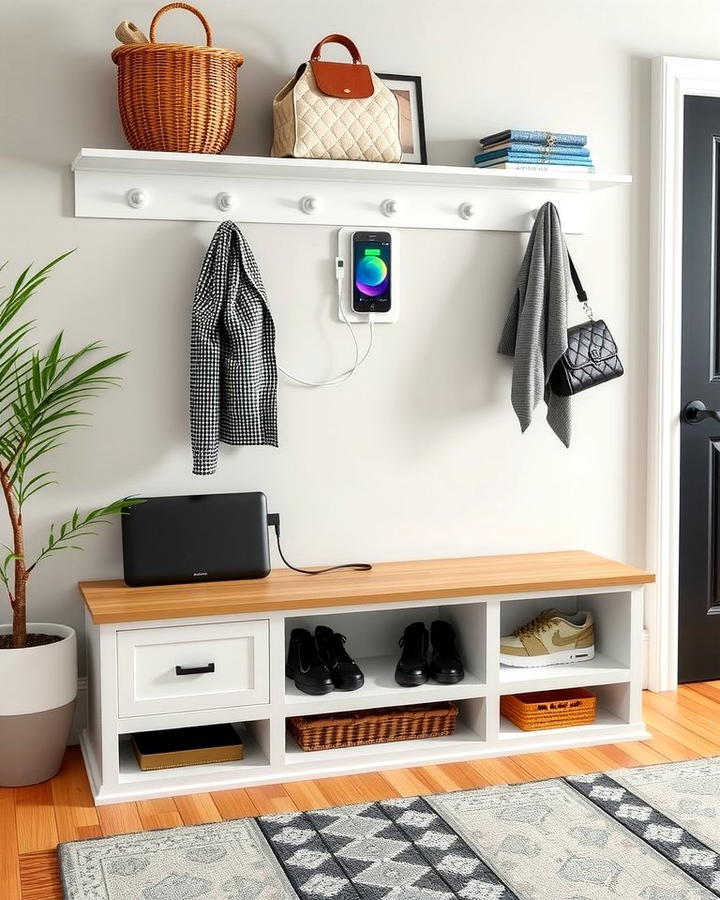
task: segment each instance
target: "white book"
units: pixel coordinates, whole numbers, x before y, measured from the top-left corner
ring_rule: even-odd
[[[529,171],[582,174],[595,174],[595,166],[568,165],[554,164],[545,165],[543,164],[519,163],[506,163],[494,164],[492,160],[475,164],[475,168],[492,169],[498,169],[520,171]]]

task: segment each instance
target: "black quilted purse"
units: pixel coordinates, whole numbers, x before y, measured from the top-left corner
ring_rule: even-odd
[[[553,369],[550,379],[550,387],[555,394],[561,396],[569,396],[624,375],[624,370],[618,355],[616,342],[604,320],[595,320],[590,306],[572,259],[568,256],[571,275],[578,297],[588,318],[587,322],[568,328],[568,348]]]

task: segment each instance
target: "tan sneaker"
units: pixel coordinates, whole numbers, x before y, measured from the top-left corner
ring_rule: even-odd
[[[515,630],[512,634],[501,637],[500,648],[500,662],[505,665],[520,667],[539,667],[588,660],[594,658],[594,626],[592,613],[580,611],[574,615],[566,615],[554,608],[543,611],[531,621]]]

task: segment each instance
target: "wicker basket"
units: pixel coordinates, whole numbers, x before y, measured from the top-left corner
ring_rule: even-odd
[[[302,750],[307,751],[339,748],[452,735],[454,731],[458,712],[457,704],[447,702],[342,713],[289,718],[288,723],[289,730]]]
[[[163,7],[154,15],[150,30],[150,43],[119,46],[111,54],[118,67],[118,95],[121,118],[125,135],[132,148],[138,150],[209,153],[221,153],[228,145],[234,129],[237,85],[237,70],[244,58],[236,52],[213,47],[210,26],[200,11],[183,2],[174,2]],[[199,18],[205,30],[207,46],[155,43],[155,31],[158,20],[165,12],[177,8],[188,10]]]
[[[541,729],[558,728],[590,724],[595,720],[596,710],[596,697],[584,688],[536,692],[503,696],[500,703],[501,714],[522,730],[529,731]]]

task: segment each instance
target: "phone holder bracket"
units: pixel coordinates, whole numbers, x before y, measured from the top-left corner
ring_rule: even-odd
[[[367,231],[367,228],[351,227],[345,227],[338,230],[338,247],[337,254],[344,262],[345,276],[339,301],[350,323],[362,323],[368,321],[368,315],[355,312],[352,307],[352,289],[353,285],[352,264],[352,235],[359,230]],[[374,313],[374,322],[377,324],[398,322],[400,313],[399,270],[399,237],[395,230],[385,228],[381,229],[390,233],[392,241],[391,278],[391,294],[392,302],[390,311],[386,313]],[[342,322],[342,317],[338,308],[338,317]]]

